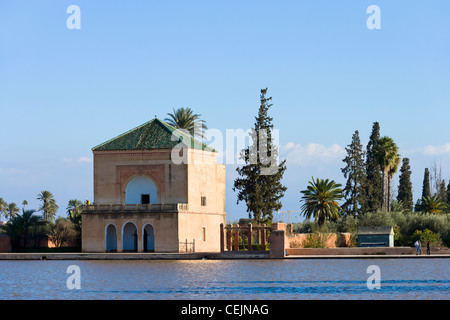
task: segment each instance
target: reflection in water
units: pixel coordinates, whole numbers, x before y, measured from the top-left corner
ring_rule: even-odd
[[[239,300],[250,299],[290,300],[295,299],[450,299],[450,290],[449,259],[362,259],[326,260],[218,260],[154,261],[0,261],[0,289],[3,299],[193,299]],[[69,290],[66,285],[67,278],[71,275],[66,273],[67,267],[74,264],[81,268],[81,290]],[[369,290],[366,285],[369,275],[366,271],[369,265],[378,265],[381,270],[381,290]]]

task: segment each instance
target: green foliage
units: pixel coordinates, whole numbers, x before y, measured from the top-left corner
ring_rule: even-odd
[[[355,217],[351,216],[347,216],[337,221],[327,221],[323,228],[324,232],[348,232],[355,234],[357,230],[358,226],[392,226],[394,229],[394,242],[395,246],[410,246],[414,243],[410,241],[417,229],[423,231],[428,230],[433,233],[441,240],[443,245],[450,246],[450,214],[443,214],[439,215],[433,214],[426,214],[418,212],[400,212],[396,211],[388,212],[379,210],[375,212],[369,212],[363,215]],[[300,223],[293,224],[292,229],[294,233],[313,233],[319,230],[317,221],[306,220]]]
[[[422,189],[422,198],[431,197],[431,189],[430,176],[429,169],[427,168],[425,168],[424,175],[424,177]]]
[[[304,203],[301,208],[302,214],[308,219],[314,217],[318,222],[319,228],[323,226],[326,220],[338,220],[340,217],[340,213],[342,210],[337,201],[342,199],[343,197],[341,185],[332,180],[316,179],[312,178],[312,182],[310,181],[307,189],[300,191],[303,195],[302,199]]]
[[[26,247],[31,244],[30,242],[39,232],[45,226],[47,222],[43,220],[41,216],[34,215],[35,210],[24,210],[22,215],[17,215],[12,218],[9,222],[4,225],[0,227],[2,231],[11,237],[12,245],[13,250],[16,251],[23,247]]]
[[[391,184],[391,180],[393,176],[397,170],[400,162],[400,156],[398,153],[398,147],[391,138],[386,136],[380,138],[377,142],[375,150],[375,156],[381,168],[382,172],[383,179],[382,190],[382,198],[381,209],[386,211],[390,211],[390,206]]]
[[[272,118],[268,116],[268,110],[273,105],[268,103],[272,98],[266,98],[267,89],[261,89],[260,106],[254,127],[252,131],[253,143],[247,148],[241,151],[240,157],[245,161],[245,165],[236,169],[239,176],[234,182],[233,191],[238,191],[237,202],[244,201],[247,206],[247,210],[249,217],[254,219],[259,223],[264,223],[272,221],[274,212],[282,208],[281,199],[287,189],[281,182],[286,168],[286,160],[274,165],[272,159],[278,159],[278,147],[272,143],[272,133],[273,129]],[[271,158],[270,163],[266,163],[267,158]]]
[[[418,240],[421,242],[423,248],[426,244],[429,240],[430,246],[435,247],[441,247],[442,245],[442,241],[439,235],[428,229],[424,229],[426,230],[415,230],[415,231],[411,236],[409,242],[411,246]]]
[[[403,158],[402,165],[400,172],[397,200],[402,202],[403,208],[405,211],[412,212],[413,210],[413,197],[411,177],[411,170],[408,158]]]
[[[395,226],[396,224],[390,213],[386,211],[382,210],[379,210],[375,212],[369,212],[362,216],[358,218],[358,226]]]
[[[334,235],[330,233],[317,232],[313,232],[313,233],[308,234],[307,239],[303,240],[302,247],[305,248],[326,248],[328,245],[329,239]]]
[[[373,211],[375,211],[381,207],[382,195],[382,181],[381,169],[375,155],[375,151],[377,146],[377,143],[380,137],[380,127],[378,122],[374,122],[373,125],[372,130],[369,141],[366,148],[366,183],[364,187],[365,201],[362,205],[362,213]]]
[[[425,213],[436,214],[443,214],[445,213],[447,209],[447,205],[439,196],[435,195],[433,196],[421,198],[420,205],[421,210]]]
[[[167,113],[170,118],[166,118],[165,121],[170,125],[178,129],[183,129],[188,131],[192,136],[204,139],[204,131],[208,129],[204,120],[200,119],[201,115],[199,114],[195,114],[192,109],[183,107],[176,110],[174,108],[173,113]]]
[[[41,211],[43,214],[43,218],[50,221],[54,220],[54,219],[59,208],[57,204],[55,199],[53,198],[53,194],[47,190],[43,191],[37,196],[37,200],[41,200],[43,202],[42,203],[38,211]]]
[[[343,161],[347,165],[341,170],[347,180],[343,193],[346,200],[342,207],[344,211],[347,215],[355,216],[362,213],[362,208],[366,200],[364,189],[366,182],[366,173],[364,160],[365,154],[362,148],[359,136],[359,132],[356,130],[353,136],[351,144],[346,147],[347,155]]]
[[[70,243],[76,239],[77,234],[75,229],[75,225],[68,219],[62,217],[58,217],[54,223],[52,223],[50,229],[48,233],[49,239],[54,243],[56,247],[61,247]]]

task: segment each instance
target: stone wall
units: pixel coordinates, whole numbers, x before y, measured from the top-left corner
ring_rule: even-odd
[[[323,243],[325,248],[348,247],[350,246],[350,241],[351,233],[338,233],[340,234],[332,233],[315,234],[305,233],[287,233],[286,238],[287,248],[301,248],[308,247],[311,237],[318,237]]]

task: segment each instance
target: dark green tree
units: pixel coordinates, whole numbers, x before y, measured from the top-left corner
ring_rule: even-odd
[[[37,195],[37,200],[42,200],[42,203],[38,211],[42,212],[43,214],[43,218],[46,220],[52,221],[55,217],[59,207],[56,202],[52,193],[46,190]]]
[[[432,197],[431,196],[431,192],[430,177],[429,169],[425,167],[424,176],[422,191],[422,198]]]
[[[441,181],[437,195],[440,197],[443,202],[447,203],[447,192],[446,188],[445,181],[443,178]]]
[[[268,223],[272,221],[274,212],[282,208],[281,199],[287,189],[281,182],[286,168],[286,159],[279,163],[274,163],[274,159],[278,160],[278,146],[274,145],[272,141],[273,133],[273,118],[268,115],[268,110],[273,105],[269,103],[272,98],[266,98],[267,88],[261,90],[260,105],[255,124],[251,134],[252,142],[249,147],[241,151],[240,158],[244,160],[245,165],[236,169],[239,176],[234,182],[233,191],[238,191],[237,202],[244,201],[247,206],[247,210],[249,217],[255,219],[257,223]]]
[[[207,129],[206,121],[201,119],[201,114],[195,114],[193,110],[189,108],[182,107],[176,110],[174,108],[173,113],[168,113],[169,117],[164,120],[170,125],[178,129],[183,129],[188,131],[191,135],[195,137],[205,139],[205,132],[208,128]]]
[[[450,208],[450,181],[449,179],[449,183],[447,187],[447,203]]]
[[[386,136],[379,139],[376,145],[375,152],[375,156],[379,163],[382,170],[383,183],[382,186],[382,205],[381,209],[386,211],[390,211],[391,205],[391,201],[390,197],[391,191],[391,181],[393,176],[398,169],[398,166],[400,162],[400,156],[398,153],[398,147],[391,138]]]
[[[400,173],[398,191],[397,200],[402,202],[403,207],[406,211],[413,212],[413,197],[411,177],[412,172],[410,167],[409,158],[403,158],[402,162],[402,166],[400,170]]]
[[[382,198],[382,184],[383,182],[381,172],[381,168],[379,163],[376,158],[375,151],[377,143],[380,137],[380,127],[378,122],[374,122],[370,138],[366,148],[366,176],[365,193],[365,197],[366,201],[362,204],[362,213],[370,212],[374,212],[381,208]]]
[[[342,207],[343,211],[348,215],[356,216],[362,213],[362,207],[366,200],[364,189],[366,182],[366,173],[364,160],[365,156],[362,145],[360,141],[358,129],[356,130],[352,138],[352,142],[346,149],[347,155],[342,161],[347,164],[341,170],[347,180],[345,187],[343,190],[343,194],[346,200]]]
[[[304,203],[301,208],[302,213],[308,221],[313,216],[317,222],[320,229],[321,229],[327,220],[332,221],[339,220],[342,210],[337,201],[342,199],[343,197],[341,185],[332,180],[316,179],[312,178],[306,190],[299,191],[303,194],[302,199]]]

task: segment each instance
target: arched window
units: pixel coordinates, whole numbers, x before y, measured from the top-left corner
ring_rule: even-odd
[[[155,184],[150,178],[143,176],[137,176],[130,181],[127,186],[125,192],[125,200],[126,204],[149,204],[153,203],[153,204],[158,202],[157,195],[157,189]]]

